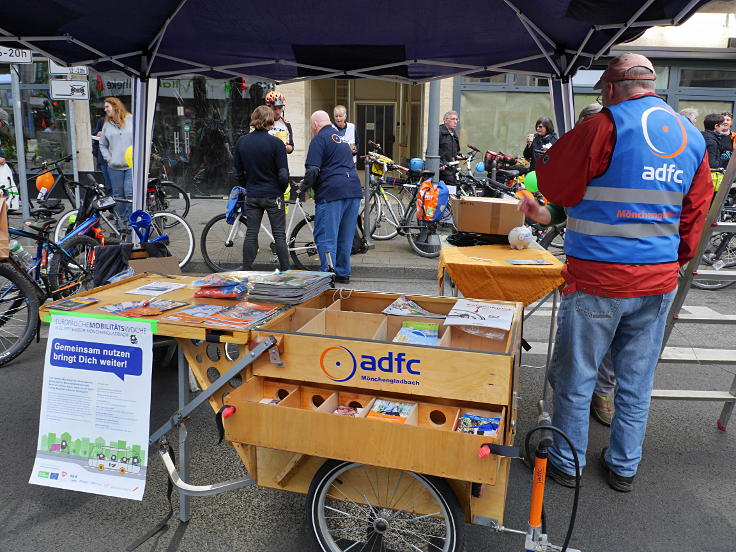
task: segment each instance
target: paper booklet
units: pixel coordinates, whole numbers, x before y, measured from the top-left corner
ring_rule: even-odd
[[[490,303],[470,301],[471,300],[462,299],[457,301],[447,316],[444,322],[445,326],[476,326],[499,329],[506,331],[510,329],[512,323],[516,305],[510,304]]]
[[[391,315],[424,317],[435,318],[443,318],[446,316],[439,314],[430,312],[423,308],[413,301],[404,296],[400,296],[392,303],[382,311],[385,314]]]

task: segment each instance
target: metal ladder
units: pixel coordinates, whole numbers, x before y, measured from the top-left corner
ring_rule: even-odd
[[[717,318],[680,313],[693,279],[736,281],[736,270],[699,270],[698,266],[714,232],[736,232],[736,222],[718,222],[719,216],[733,182],[736,171],[736,157],[732,157],[718,191],[711,205],[696,254],[684,269],[679,280],[677,292],[668,316],[660,359],[660,363],[723,364],[736,365],[736,350],[718,349],[700,349],[669,347],[665,346],[676,323],[709,324],[728,324],[736,326],[736,315],[721,315]],[[729,391],[672,390],[655,389],[652,393],[652,399],[711,401],[724,403],[721,413],[717,421],[718,428],[725,431],[736,402],[736,374]]]

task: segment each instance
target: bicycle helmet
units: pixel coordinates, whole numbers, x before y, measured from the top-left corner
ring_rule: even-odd
[[[265,104],[272,107],[276,106],[277,107],[281,106],[285,106],[285,97],[279,92],[274,90],[267,93],[265,97]]]

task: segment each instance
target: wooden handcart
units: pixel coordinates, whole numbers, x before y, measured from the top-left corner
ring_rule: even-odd
[[[493,455],[481,458],[477,452],[485,444],[513,445],[516,432],[522,305],[515,302],[511,329],[493,340],[440,324],[441,343],[433,347],[391,342],[404,321],[418,319],[383,315],[383,311],[399,294],[331,289],[299,306],[283,308],[276,316],[251,331],[226,330],[179,323],[156,322],[155,334],[175,337],[179,345],[179,410],[149,438],[156,447],[180,496],[180,520],[187,521],[190,515],[189,496],[211,495],[252,484],[307,495],[307,517],[322,550],[333,552],[364,549],[366,545],[396,551],[463,551],[465,522],[497,527],[502,525],[511,459]],[[188,484],[190,457],[186,444],[186,421],[189,414],[206,400],[219,415],[225,439],[234,446],[251,477],[205,486]],[[146,274],[84,293],[101,301],[81,311],[92,316],[99,306],[119,302],[124,292],[162,277]],[[495,437],[454,431],[458,417],[466,413],[502,419]],[[373,402],[381,398],[413,404],[403,424],[367,417]],[[431,313],[446,314],[455,303],[455,298],[407,296]],[[191,287],[168,292],[166,299],[212,304],[223,300],[193,299]],[[166,434],[178,427],[178,466],[169,457]],[[188,370],[192,371],[202,391],[190,402]],[[356,408],[357,416],[343,416],[332,413],[340,406]],[[176,281],[191,281],[191,277],[177,276]]]

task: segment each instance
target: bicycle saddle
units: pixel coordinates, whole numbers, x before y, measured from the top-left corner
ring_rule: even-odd
[[[50,232],[52,228],[56,223],[56,219],[50,218],[45,219],[41,219],[33,221],[26,221],[24,224],[28,227],[42,234],[45,234]],[[34,214],[37,210],[36,210],[31,213]]]
[[[428,170],[424,170],[420,172],[423,179],[430,178],[432,178],[434,175],[434,171]]]

